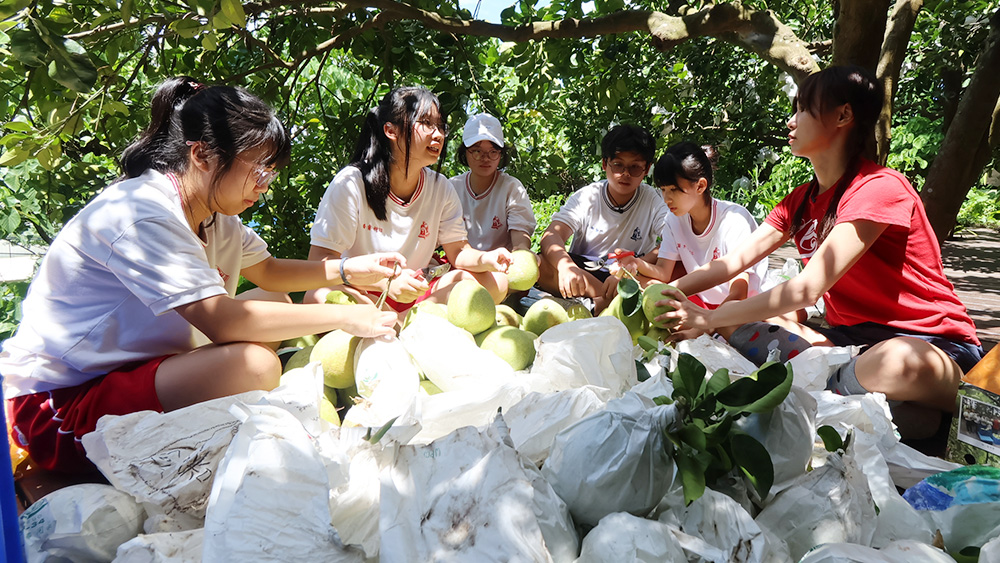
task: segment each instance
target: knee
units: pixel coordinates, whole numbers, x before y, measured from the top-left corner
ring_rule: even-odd
[[[242,366],[243,378],[247,390],[271,390],[278,386],[281,374],[281,362],[275,351],[266,345],[258,343],[241,343],[231,345],[234,349],[232,350],[233,360]]]

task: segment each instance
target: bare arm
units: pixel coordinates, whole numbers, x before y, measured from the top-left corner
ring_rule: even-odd
[[[473,248],[465,241],[457,241],[452,243],[444,244],[442,246],[448,259],[455,267],[471,272],[506,272],[507,268],[511,261],[510,252],[505,248],[500,248],[484,252]]]
[[[530,234],[519,230],[513,229],[509,231],[511,242],[512,251],[523,250],[530,250],[531,244]]]
[[[788,239],[789,235],[778,230],[765,222],[757,228],[746,241],[724,256],[700,267],[677,280],[673,285],[689,296],[729,281],[752,265],[763,259],[779,247]]]
[[[340,274],[341,261],[337,252],[337,256],[322,260],[299,260],[270,257],[241,271],[242,275],[262,289],[279,292],[309,290],[341,283]],[[376,283],[391,275],[395,264],[405,265],[405,258],[397,253],[381,253],[350,258],[344,264],[344,274],[350,283],[361,286]]]

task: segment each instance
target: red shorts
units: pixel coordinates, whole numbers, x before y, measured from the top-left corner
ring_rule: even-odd
[[[155,390],[155,374],[161,362],[169,355],[142,362],[131,364],[77,386],[15,397],[9,400],[12,407],[12,438],[16,444],[28,451],[33,462],[43,469],[76,474],[93,472],[97,469],[86,456],[81,441],[83,435],[95,430],[99,418],[105,414],[122,415],[144,410],[163,411]]]
[[[412,302],[406,303],[400,303],[387,296],[385,300],[385,304],[398,313],[405,312],[417,304],[429,298],[431,294],[435,289],[437,282],[442,278],[438,277],[430,281],[428,290]],[[380,296],[380,292],[369,292],[366,293],[373,301],[377,301]]]
[[[719,304],[713,304],[705,303],[697,294],[688,297],[689,301],[694,304],[705,309],[713,310],[719,307]]]

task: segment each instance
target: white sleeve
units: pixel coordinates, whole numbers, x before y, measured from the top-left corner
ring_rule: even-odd
[[[266,243],[257,233],[243,224],[242,229],[242,251],[241,269],[252,266],[266,259],[271,256]]]
[[[727,253],[732,251],[744,241],[747,240],[757,227],[757,223],[749,212],[740,206],[733,206],[725,213],[725,217],[720,225],[721,229],[719,234],[721,238],[722,246]],[[753,264],[744,271],[753,274],[757,264]]]
[[[468,240],[468,234],[465,227],[461,202],[457,194],[448,181],[439,176],[442,186],[442,209],[438,230],[437,241],[438,245],[449,244],[449,243]]]
[[[568,226],[574,235],[579,234],[582,230],[585,223],[587,210],[585,205],[582,202],[582,194],[583,188],[573,193],[556,213],[552,215],[551,221],[558,221]]]
[[[532,206],[523,184],[517,178],[511,177],[509,181],[513,184],[509,192],[507,204],[507,220],[508,230],[518,230],[526,233],[530,236],[533,234],[537,223],[533,213]]]
[[[360,205],[368,205],[364,198],[364,185],[360,170],[353,167],[346,167],[337,174],[328,187],[319,204],[311,232],[311,244],[341,253],[353,247],[359,229]]]
[[[668,219],[665,223],[661,231],[661,242],[659,248],[658,258],[666,259],[676,261],[680,261],[681,257],[677,249],[677,240],[672,228],[676,222]]]

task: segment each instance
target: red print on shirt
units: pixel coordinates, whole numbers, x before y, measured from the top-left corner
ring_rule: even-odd
[[[720,252],[717,246],[713,250],[713,258],[711,259],[715,260],[720,258]]]
[[[231,276],[225,273],[219,268],[217,266],[217,270],[224,283],[228,282]]]
[[[498,216],[494,216],[491,227],[493,229],[500,229],[502,228],[502,224]]]
[[[425,221],[421,224],[419,232],[418,237],[422,239],[426,239],[430,234],[429,227]]]
[[[362,226],[363,229],[380,233],[380,234],[384,232],[382,228],[375,225],[364,223]]]

